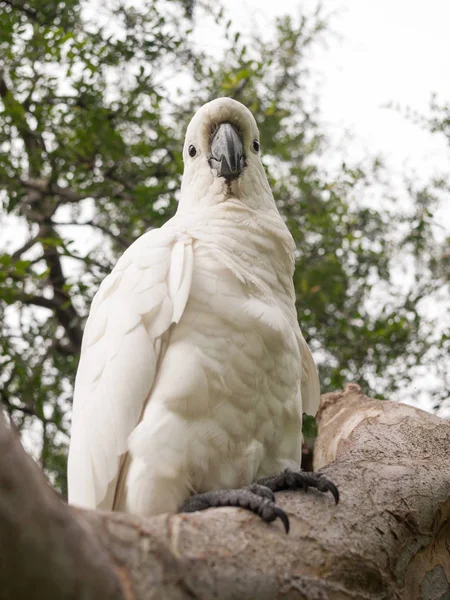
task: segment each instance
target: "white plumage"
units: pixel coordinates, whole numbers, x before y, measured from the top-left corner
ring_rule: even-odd
[[[160,229],[147,232],[124,253],[95,296],[85,331],[75,387],[72,430],[68,468],[69,502],[86,507],[114,509],[145,515],[177,511],[192,493],[247,485],[260,476],[275,474],[286,467],[298,468],[301,457],[301,430],[302,410],[315,414],[319,400],[319,385],[315,365],[298,326],[292,277],[294,266],[294,242],[276,208],[254,140],[259,136],[253,116],[243,105],[226,97],[204,105],[193,118],[187,130],[184,152],[185,168],[178,213]],[[220,123],[231,123],[241,134],[246,164],[239,177],[228,182],[209,165],[211,137]],[[194,157],[189,156],[191,145],[197,150]]]

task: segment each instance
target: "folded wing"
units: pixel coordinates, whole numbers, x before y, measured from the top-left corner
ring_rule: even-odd
[[[302,411],[310,415],[315,415],[319,407],[320,399],[320,384],[317,369],[310,350],[301,333],[298,339],[302,362],[302,380],[301,384],[302,402]]]
[[[112,508],[111,483],[117,479],[121,457],[126,452],[128,437],[139,422],[153,385],[163,344],[167,342],[170,327],[180,320],[189,297],[193,264],[193,252],[190,238],[167,227],[152,231],[139,238],[123,255],[112,272],[102,283],[93,301],[85,330],[75,386],[72,419],[72,429],[68,465],[68,482],[69,502],[89,508]]]

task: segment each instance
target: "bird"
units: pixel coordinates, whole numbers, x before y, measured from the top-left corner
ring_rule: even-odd
[[[187,128],[183,152],[184,169],[176,214],[162,226],[146,232],[125,251],[94,297],[85,328],[74,390],[71,434],[68,461],[68,499],[71,504],[87,508],[122,511],[145,517],[165,513],[190,512],[218,506],[238,506],[254,512],[268,522],[280,518],[288,532],[289,517],[276,503],[274,492],[283,489],[307,489],[312,486],[339,499],[337,487],[320,473],[306,473],[301,470],[302,413],[316,414],[321,393],[316,365],[299,327],[294,286],[295,242],[277,208],[261,158],[260,137],[256,121],[247,106],[226,96],[206,103],[195,114]]]

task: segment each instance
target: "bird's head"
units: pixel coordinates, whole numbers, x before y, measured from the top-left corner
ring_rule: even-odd
[[[211,101],[200,108],[193,117],[187,129],[183,153],[184,170],[180,202],[180,209],[191,209],[195,207],[216,205],[229,199],[238,199],[253,208],[274,208],[273,198],[260,157],[259,131],[254,117],[246,107],[233,99],[224,97]]]

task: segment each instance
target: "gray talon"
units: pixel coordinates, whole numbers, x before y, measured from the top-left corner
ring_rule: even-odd
[[[247,488],[237,489],[212,491],[192,496],[185,504],[179,512],[194,512],[215,507],[238,507],[246,509],[258,515],[267,523],[269,523],[279,518],[283,524],[287,534],[289,531],[289,520],[287,514],[279,507],[274,502],[275,497],[272,490],[260,484],[253,484]]]
[[[301,471],[294,471],[290,469],[285,469],[281,474],[270,477],[265,477],[257,481],[257,484],[264,486],[270,489],[274,492],[286,490],[296,490],[301,489],[307,493],[309,487],[312,487],[323,493],[329,492],[333,495],[336,505],[339,501],[339,491],[335,484],[329,480],[321,473],[313,473]]]

